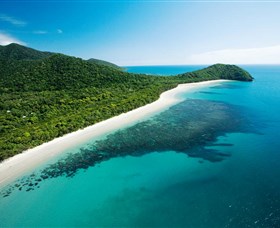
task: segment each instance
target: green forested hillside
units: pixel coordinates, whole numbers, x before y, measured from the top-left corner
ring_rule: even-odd
[[[97,63],[97,64],[111,67],[121,70],[123,70],[123,68],[117,65],[110,62],[109,62],[102,60],[91,58],[92,59],[88,59],[87,61],[93,63]]]
[[[6,46],[1,46],[0,44],[0,59],[9,60],[29,60],[42,59],[50,56],[54,53],[48,52],[44,52],[38,51],[34,49],[22,46],[18,44],[13,43]]]
[[[242,69],[241,68],[234,65],[216,64],[211,66],[204,69],[189,73],[186,73],[178,75],[181,78],[185,78],[183,77],[190,76],[195,78],[198,77],[209,78],[214,79],[212,78],[221,79],[237,80],[244,81],[252,81],[252,76],[247,72]]]
[[[59,54],[41,55],[39,51],[34,50],[37,56],[33,61],[27,48],[16,45],[10,53],[17,53],[15,57],[6,57],[0,53],[0,161],[16,154],[62,135],[93,124],[144,105],[156,100],[162,92],[175,87],[180,83],[224,78],[248,81],[252,80],[250,75],[237,66],[218,64],[196,72],[183,74],[171,77],[160,77],[129,73],[101,64]]]

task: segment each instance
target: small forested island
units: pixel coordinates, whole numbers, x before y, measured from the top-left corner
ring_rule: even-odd
[[[161,93],[175,87],[179,84],[219,79],[225,79],[245,81],[252,81],[253,79],[249,73],[234,65],[216,64],[198,71],[176,75],[171,77],[128,73],[118,66],[101,60],[93,59],[86,60],[61,54],[39,51],[16,44],[11,44],[6,46],[0,46],[0,155],[0,161],[22,152],[27,149],[34,147],[70,132],[77,130],[152,102],[158,99]]]

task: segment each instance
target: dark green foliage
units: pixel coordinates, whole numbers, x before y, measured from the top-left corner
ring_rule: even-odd
[[[233,65],[217,64],[215,64],[204,69],[200,70],[190,73],[186,73],[178,75],[180,77],[186,77],[191,75],[193,78],[199,77],[214,79],[226,79],[231,80],[248,81],[252,81],[253,79],[251,75],[246,71],[237,66]]]
[[[26,54],[26,48],[18,45],[9,45],[11,49],[10,53],[18,53],[9,57],[0,58],[0,161],[16,154],[62,135],[93,124],[144,105],[156,100],[162,92],[175,87],[180,83],[200,81],[223,78],[242,80],[251,79],[249,74],[236,66],[218,64],[196,72],[170,77],[160,77],[128,73],[102,64],[89,62],[81,59],[60,54],[53,54],[43,57],[45,52],[41,52],[31,49],[35,59],[31,61],[30,53]]]
[[[93,63],[97,63],[97,64],[106,66],[114,68],[119,70],[123,70],[123,68],[115,64],[102,60],[91,58],[92,59],[88,59],[87,61]]]
[[[0,44],[0,59],[11,60],[31,60],[42,59],[48,57],[54,53],[48,52],[43,52],[39,51],[29,48],[22,46],[18,44],[13,43],[6,46],[1,46]]]

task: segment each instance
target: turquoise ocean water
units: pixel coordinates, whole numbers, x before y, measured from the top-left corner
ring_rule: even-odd
[[[93,139],[81,146],[67,151],[59,157],[29,173],[23,174],[22,178],[0,190],[0,227],[76,226],[107,227],[280,227],[280,111],[280,66],[242,66],[256,78],[253,83],[237,82],[226,82],[221,85],[202,89],[191,93],[180,94],[185,100],[169,109],[130,127],[121,129],[99,139]],[[202,66],[158,66],[156,67],[128,67],[128,71],[166,75],[175,74],[202,68]]]

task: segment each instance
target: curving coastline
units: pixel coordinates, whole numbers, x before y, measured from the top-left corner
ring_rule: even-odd
[[[219,84],[229,80],[210,80],[212,81],[207,81],[195,83],[180,84],[175,88],[162,93],[157,101],[106,120],[85,128],[65,135],[31,149],[25,151],[0,163],[0,187],[6,185],[19,177],[23,174],[35,168],[44,163],[68,149],[83,143],[91,139],[103,136],[122,127],[129,126],[138,121],[140,121],[168,108],[182,101],[177,95],[183,92],[191,92],[198,89]]]

